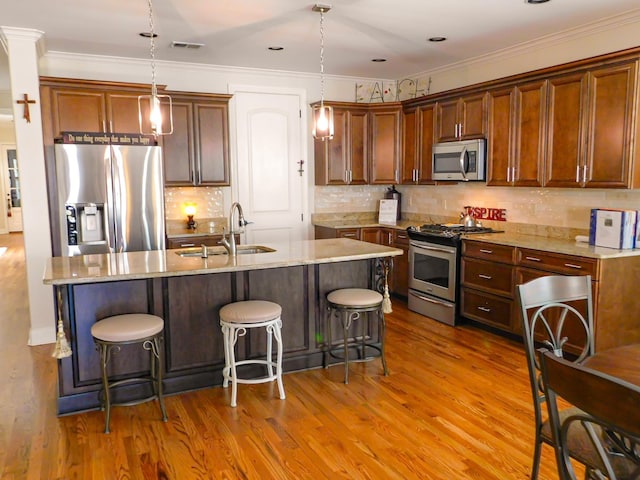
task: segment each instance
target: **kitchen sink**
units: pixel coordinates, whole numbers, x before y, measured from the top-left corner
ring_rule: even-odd
[[[261,245],[238,245],[236,248],[237,255],[267,253],[274,252],[277,250]],[[193,247],[190,248],[178,250],[174,253],[182,257],[202,257],[202,247]],[[224,247],[217,246],[213,247],[207,247],[207,256],[224,255],[228,255],[227,251]]]

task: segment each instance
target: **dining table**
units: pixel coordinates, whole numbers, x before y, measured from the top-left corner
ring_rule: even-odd
[[[582,365],[594,370],[599,371],[640,387],[640,344],[632,344],[621,346],[608,349],[597,352],[583,361]],[[613,432],[609,431],[608,436],[614,446],[620,451],[624,451],[626,455],[637,463],[640,463],[640,445],[637,441]]]
[[[630,344],[599,351],[584,360],[582,365],[594,370],[602,372],[640,387],[640,344]]]

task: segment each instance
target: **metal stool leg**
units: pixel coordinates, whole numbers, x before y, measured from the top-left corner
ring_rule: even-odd
[[[162,416],[162,421],[167,423],[168,419],[164,403],[163,394],[163,379],[162,375],[163,355],[163,335],[158,335],[153,340],[151,347],[151,353],[150,357],[151,363],[151,375],[153,380],[154,390],[157,396]]]
[[[279,321],[272,327],[273,333],[277,343],[276,373],[276,378],[278,386],[279,391],[280,399],[285,399],[285,393],[283,385],[282,376],[282,366],[283,348],[281,330],[282,324],[281,320],[277,320]]]
[[[110,433],[110,423],[111,403],[109,387],[109,381],[107,373],[107,365],[109,358],[109,353],[110,347],[102,342],[98,342],[98,347],[100,355],[101,371],[103,387],[103,408],[105,412],[105,428],[104,433],[106,434]]]
[[[272,343],[273,331],[276,329],[267,327],[266,329],[267,345],[266,362],[267,368],[267,373],[269,377],[273,377],[273,370],[272,347]]]

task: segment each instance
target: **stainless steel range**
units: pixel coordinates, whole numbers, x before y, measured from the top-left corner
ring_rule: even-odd
[[[410,239],[409,260],[410,267],[409,280],[408,306],[410,310],[447,324],[454,326],[459,322],[459,278],[462,235],[484,233],[498,233],[498,231],[484,227],[466,227],[459,225],[426,224],[419,227],[409,227],[407,231]]]

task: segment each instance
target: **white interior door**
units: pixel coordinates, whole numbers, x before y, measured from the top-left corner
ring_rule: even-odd
[[[307,238],[310,227],[306,182],[307,175],[301,140],[301,98],[299,94],[235,91],[234,97],[236,117],[237,169],[237,199],[242,206],[245,218],[252,223],[246,227],[244,242],[251,244],[294,241]]]

